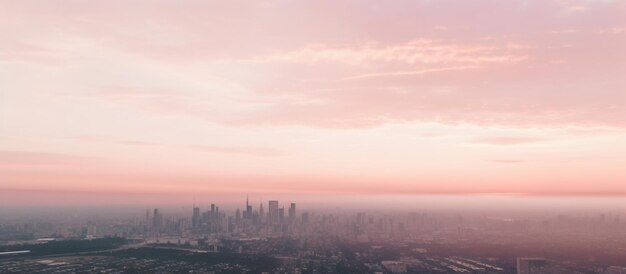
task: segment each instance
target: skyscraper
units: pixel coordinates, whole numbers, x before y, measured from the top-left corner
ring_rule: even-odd
[[[285,212],[284,207],[283,207],[278,210],[279,214],[278,212],[278,223],[283,224],[284,222]]]
[[[290,206],[288,213],[288,219],[290,223],[294,221],[296,216],[296,205],[295,203],[291,203]]]
[[[162,217],[161,213],[159,213],[158,209],[155,208],[154,210],[153,217],[153,227],[157,228],[161,226],[162,222]]]
[[[271,224],[272,223],[277,223],[278,221],[278,208],[279,204],[278,201],[274,201],[269,201],[268,204],[268,218]]]
[[[200,211],[199,207],[196,207],[194,203],[193,209],[192,220],[192,227],[195,228],[199,227],[200,225]]]
[[[262,201],[260,202],[259,217],[261,221],[264,220],[265,216],[264,207],[263,209]]]
[[[244,212],[244,219],[252,219],[252,207],[253,206],[249,205],[249,200],[247,195],[246,200],[246,208]]]

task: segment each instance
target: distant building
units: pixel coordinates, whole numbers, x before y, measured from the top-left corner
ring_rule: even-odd
[[[278,219],[279,223],[283,224],[284,222],[285,212],[284,207],[282,208],[280,208],[278,212],[279,212],[278,215]]]
[[[87,228],[87,233],[86,237],[89,238],[94,238],[97,234],[97,227],[94,225],[89,225]]]
[[[265,213],[262,202],[260,203],[259,216],[259,217],[262,222],[265,218]]]
[[[268,204],[268,218],[271,223],[277,223],[278,221],[278,208],[279,204],[278,201],[269,201]]]
[[[547,259],[541,258],[521,257],[517,257],[517,274],[539,274],[548,273],[545,271],[548,264]]]
[[[382,261],[381,264],[388,270],[393,273],[405,273],[407,272],[407,268],[405,263],[397,261]]]
[[[253,206],[249,205],[249,200],[247,195],[246,200],[246,207],[243,216],[244,219],[252,219],[253,214],[252,211],[252,207]]]
[[[606,274],[626,274],[626,267],[618,266],[612,266],[607,269]]]
[[[289,222],[293,222],[295,220],[296,216],[296,205],[295,203],[291,203],[288,213],[288,218]]]
[[[193,209],[192,218],[192,227],[194,228],[198,228],[200,225],[200,209],[194,205]]]
[[[306,212],[302,214],[302,223],[304,224],[308,224],[309,220],[309,214],[310,213]]]
[[[155,208],[154,210],[153,217],[153,227],[157,228],[161,227],[163,220],[162,214],[160,213],[159,213],[158,209]]]

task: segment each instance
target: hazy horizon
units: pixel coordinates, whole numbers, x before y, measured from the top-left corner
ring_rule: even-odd
[[[291,0],[169,1],[0,0],[0,273],[140,273],[395,274],[626,274],[626,18],[626,0],[447,0],[347,1]]]
[[[249,0],[136,0],[0,0],[0,273],[116,273],[395,274],[625,274],[626,267],[626,0],[397,0],[391,1]]]

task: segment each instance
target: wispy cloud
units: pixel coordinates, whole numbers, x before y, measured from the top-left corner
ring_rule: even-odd
[[[504,159],[495,159],[493,160],[489,160],[489,162],[504,164],[516,164],[522,163],[526,162],[522,160]]]
[[[219,145],[205,145],[193,144],[189,145],[173,144],[168,144],[151,141],[133,140],[126,140],[114,141],[113,138],[107,138],[100,137],[96,138],[80,138],[75,140],[92,142],[93,141],[105,142],[127,146],[145,147],[154,150],[169,148],[178,149],[186,149],[203,153],[209,153],[232,154],[246,156],[282,156],[289,155],[284,150],[268,147],[246,146],[239,146],[233,145],[229,146]],[[65,158],[70,159],[75,159],[70,156],[66,156],[53,154],[41,153],[32,153],[32,156],[40,155],[31,159],[49,159],[51,163],[63,163]],[[16,153],[15,154],[17,160],[24,159],[30,154]],[[4,158],[9,159],[12,154],[6,152]],[[0,163],[2,163],[2,158],[4,152],[0,152]],[[76,159],[82,159],[80,158],[76,157]]]
[[[500,146],[506,146],[523,145],[530,144],[548,141],[544,138],[535,137],[521,136],[492,136],[490,137],[483,137],[477,138],[470,140],[470,143],[479,144],[491,145]]]
[[[273,190],[288,186],[307,191],[325,183],[325,191],[359,191],[371,179],[372,191],[419,191],[431,183],[434,191],[546,192],[565,187],[587,192],[592,187],[607,191],[624,191],[623,159],[604,156],[626,154],[626,92],[626,58],[625,1],[598,0],[468,1],[388,1],[381,10],[374,1],[277,1],[270,4],[236,1],[136,1],[111,3],[107,1],[71,1],[60,5],[53,1],[14,1],[0,9],[0,71],[2,78],[0,165],[4,172],[0,176],[2,187],[21,187],[29,181],[32,189],[50,188],[116,190],[156,189],[164,193],[175,192],[186,181],[211,190],[227,181],[240,190],[256,186],[264,173],[290,177],[283,185],[271,184],[277,178],[267,178],[262,187]],[[477,169],[488,165],[498,171],[478,174]],[[551,159],[556,154],[563,158],[586,157],[584,161]],[[171,177],[153,176],[155,170],[172,173]],[[311,174],[328,174],[323,178],[311,179]],[[206,168],[207,159],[220,164]],[[81,155],[93,155],[97,164]],[[459,172],[449,174],[451,165]],[[230,179],[234,174],[246,180]],[[435,158],[419,155],[444,155]]]
[[[302,63],[310,65],[333,62],[357,65],[371,63],[387,63],[394,62],[412,65],[421,64],[431,65],[436,64],[470,64],[477,65],[489,63],[516,63],[528,58],[523,52],[515,52],[521,48],[515,46],[477,45],[458,44],[437,40],[417,39],[405,43],[388,45],[384,45],[374,42],[339,47],[326,45],[312,45],[292,51],[278,53],[267,56],[257,57],[252,60],[260,63],[273,62],[279,62]]]
[[[239,154],[245,155],[258,156],[283,156],[288,155],[283,151],[278,149],[258,147],[236,147],[222,146],[200,145],[188,145],[187,147],[195,151],[211,153]]]
[[[380,73],[372,73],[357,75],[346,78],[344,80],[352,80],[368,78],[384,77],[393,76],[415,76],[428,74],[432,73],[454,71],[461,71],[463,70],[478,69],[482,67],[478,66],[456,66],[454,67],[447,67],[426,69],[405,71],[382,72]]]
[[[283,156],[288,154],[282,150],[268,147],[260,147],[238,146],[203,145],[194,144],[192,145],[168,145],[154,142],[144,141],[120,141],[119,144],[125,145],[145,147],[164,147],[179,148],[190,149],[197,152],[208,153],[212,153],[231,154],[247,156]]]
[[[153,142],[143,141],[138,141],[128,140],[126,141],[120,141],[119,143],[124,145],[141,146],[157,146],[161,145],[161,144]]]
[[[0,166],[6,167],[19,166],[24,166],[28,167],[37,166],[70,166],[83,164],[89,162],[93,162],[97,158],[61,153],[42,152],[30,151],[9,151],[5,150],[0,152]]]

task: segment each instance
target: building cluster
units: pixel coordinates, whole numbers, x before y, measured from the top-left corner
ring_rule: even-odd
[[[626,222],[617,213],[595,214],[560,213],[550,214],[521,213],[493,214],[481,212],[477,213],[383,210],[303,210],[294,203],[282,203],[276,200],[252,204],[247,197],[243,206],[226,208],[216,204],[188,207],[183,209],[161,208],[138,209],[121,216],[119,212],[109,215],[85,214],[78,217],[74,214],[47,216],[29,219],[5,219],[0,222],[0,245],[31,244],[43,244],[60,239],[105,239],[109,237],[123,238],[133,244],[114,251],[119,252],[144,248],[143,257],[130,260],[121,268],[107,258],[97,259],[103,270],[122,271],[124,267],[148,271],[162,269],[172,272],[193,265],[193,269],[218,273],[220,268],[260,274],[264,263],[258,262],[259,258],[267,259],[276,264],[269,273],[347,273],[340,270],[352,269],[354,273],[520,273],[620,274],[626,272],[623,259],[626,255]],[[40,269],[46,273],[60,273],[74,269],[83,270],[81,263],[69,260],[50,262],[26,259],[19,264],[8,260],[0,262],[0,266],[25,271]],[[189,254],[201,257],[196,264],[184,264],[174,259],[165,261],[153,260],[153,256],[162,256],[160,252],[182,252],[181,258],[187,258]],[[215,254],[229,254],[223,258],[234,260],[219,266],[207,263],[204,259],[215,258]],[[0,256],[15,256],[13,249],[8,253]],[[603,254],[585,258],[584,254]]]
[[[199,207],[194,204],[192,210],[190,219],[184,217],[180,217],[164,221],[163,214],[156,209],[146,211],[146,237],[155,237],[174,234],[190,234],[203,235],[225,233],[240,235],[283,235],[294,233],[295,229],[302,224],[307,222],[308,218],[307,212],[297,219],[296,214],[296,203],[290,203],[288,209],[284,206],[280,206],[279,201],[273,200],[267,202],[267,212],[261,202],[256,209],[250,203],[247,197],[244,209],[237,208],[234,214],[229,215],[216,204],[211,204],[209,208],[204,211]]]

